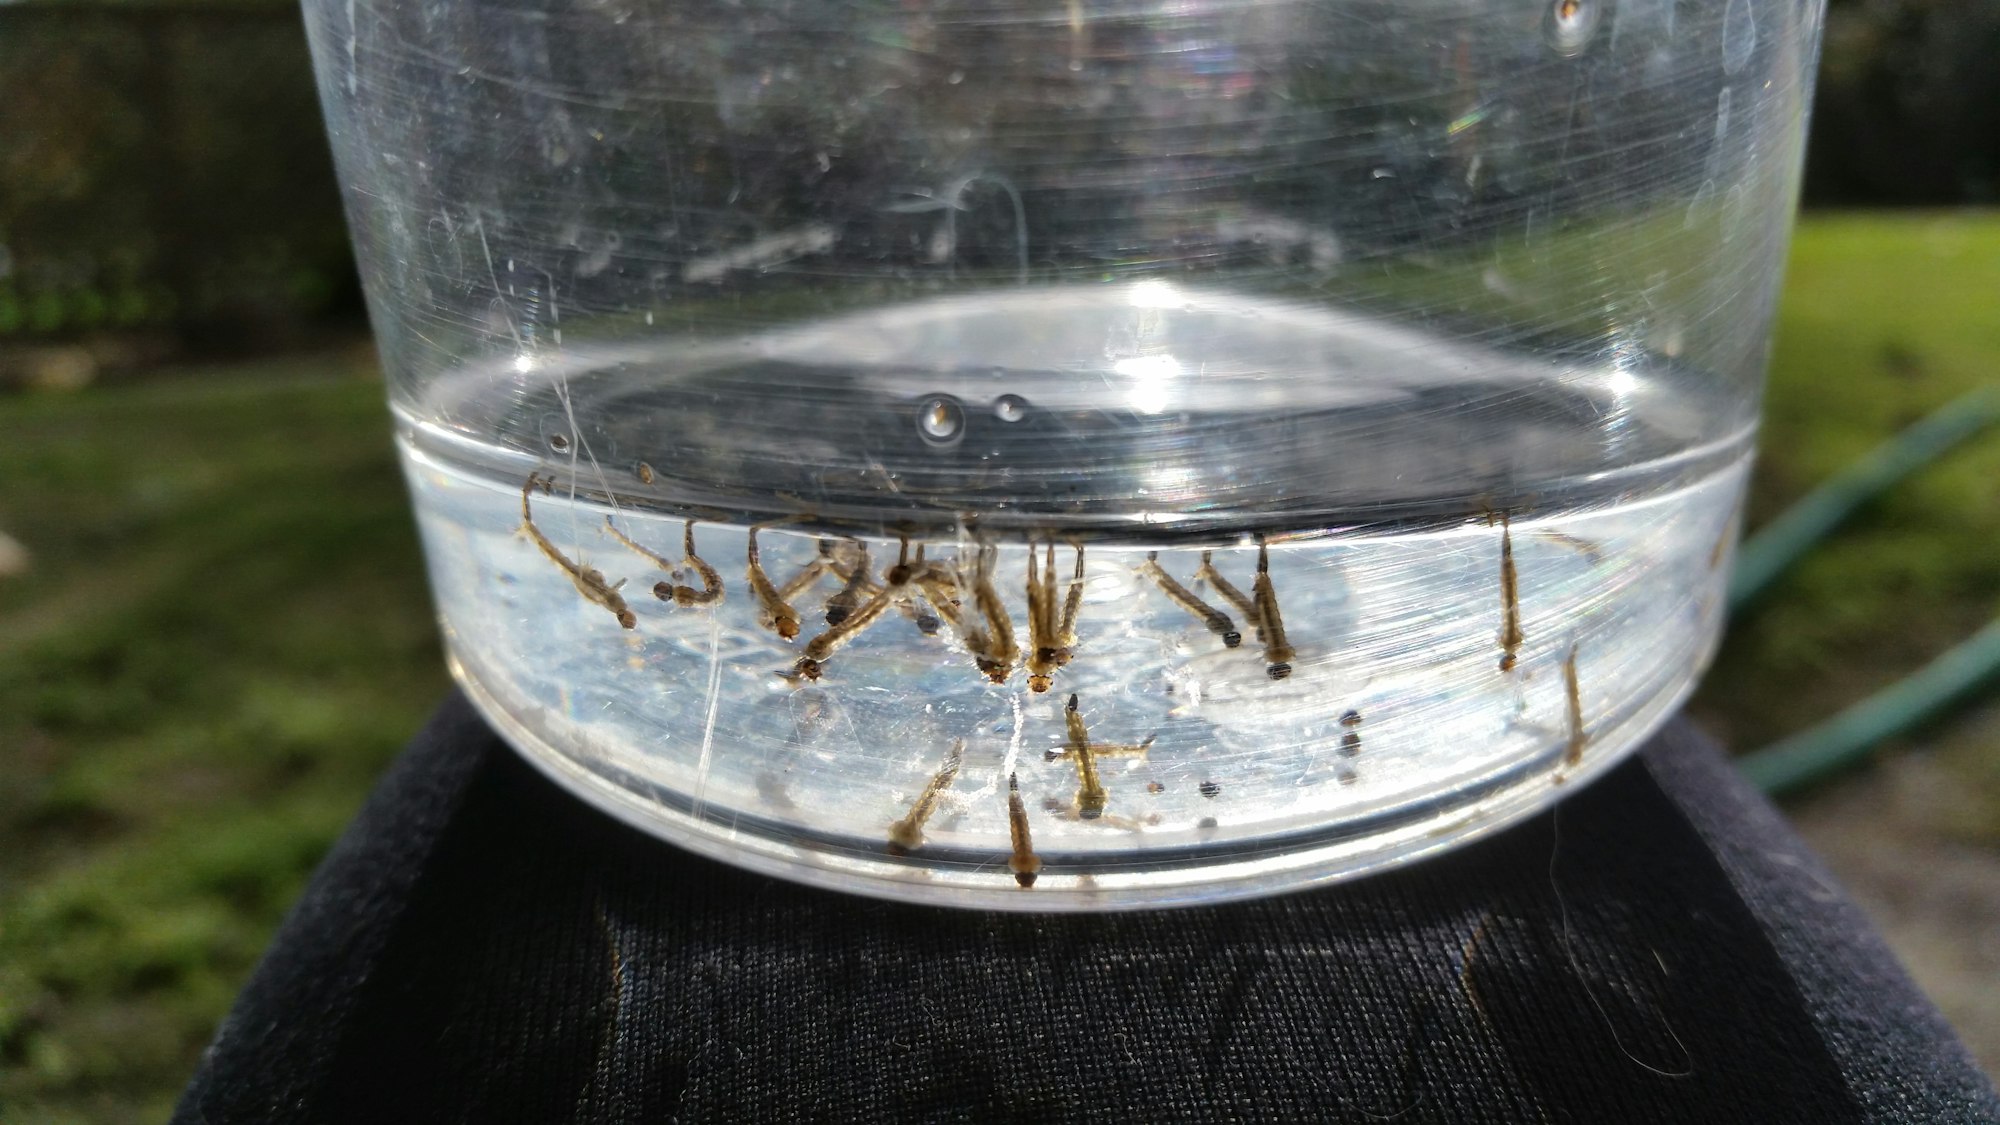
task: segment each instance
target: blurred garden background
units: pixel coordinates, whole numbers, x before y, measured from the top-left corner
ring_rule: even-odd
[[[281,1],[41,0],[0,5],[0,506],[0,1123],[160,1121],[280,917],[381,769],[447,689],[294,6]],[[2000,0],[1835,0],[1829,16],[1802,218],[1780,315],[1762,459],[1747,516],[1752,528],[1893,434],[1973,388],[2000,386],[2000,17]],[[2000,430],[1988,431],[1867,508],[1737,620],[1694,708],[1711,730],[1746,751],[1802,728],[1905,676],[2000,612]],[[1992,1071],[2000,1070],[2000,693],[1988,689],[1881,749],[1874,763],[1788,800],[1787,807]]]

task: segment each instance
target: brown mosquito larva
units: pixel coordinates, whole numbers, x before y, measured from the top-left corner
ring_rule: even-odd
[[[611,612],[622,628],[636,629],[636,617],[618,591],[625,583],[609,584],[599,570],[581,565],[571,560],[539,529],[532,516],[530,498],[532,492],[538,484],[548,493],[552,493],[554,477],[543,479],[535,472],[530,472],[522,490],[523,529],[542,552],[568,575],[579,592],[586,600]]]
[[[724,596],[722,581],[718,573],[694,552],[694,520],[688,520],[684,532],[685,561],[700,577],[703,583],[701,590],[667,581],[656,582],[651,591],[659,600],[672,602],[683,607],[712,605],[721,602]],[[633,540],[615,525],[610,515],[605,516],[606,529],[622,544],[651,561],[674,577],[679,578],[680,570],[668,560]]]
[[[1497,517],[1502,532],[1501,549],[1501,579],[1503,622],[1499,641],[1503,650],[1498,667],[1503,672],[1509,672],[1516,666],[1524,635],[1520,623],[1517,576],[1511,542],[1510,516],[1507,512],[1501,511],[1488,517],[1489,524]]]
[[[1359,726],[1364,719],[1358,710],[1349,709],[1340,716],[1339,721],[1342,726],[1351,728]]]
[[[1138,744],[1122,744],[1095,742],[1089,744],[1094,760],[1109,757],[1146,757],[1158,735],[1150,735]],[[1052,748],[1045,751],[1044,760],[1050,762],[1060,761],[1073,756],[1073,750],[1067,744],[1060,748]]]
[[[811,640],[795,666],[796,672],[807,681],[820,679],[826,660],[876,621],[892,606],[907,598],[910,590],[931,567],[924,560],[921,545],[915,561],[909,560],[908,543],[904,540],[898,564],[885,572],[885,584],[861,606]]]
[[[642,484],[650,485],[655,482],[655,476],[653,468],[647,462],[638,462],[636,470],[636,475]]]
[[[1220,596],[1242,614],[1251,627],[1258,642],[1263,643],[1264,633],[1260,612],[1253,599],[1229,582],[1212,564],[1212,552],[1203,551],[1200,564],[1195,576],[1197,581],[1205,582]]]
[[[973,600],[984,622],[983,627],[967,628],[962,635],[962,641],[973,655],[976,667],[993,683],[1000,684],[1007,680],[1020,654],[1012,623],[1001,598],[992,582],[992,571],[998,548],[981,547],[976,556],[972,581]]]
[[[1593,566],[1603,561],[1603,548],[1596,542],[1556,530],[1546,530],[1536,533],[1542,538],[1567,548],[1579,554]]]
[[[1079,543],[1074,545],[1075,561],[1073,574],[1067,593],[1064,607],[1056,639],[1056,663],[1058,667],[1066,666],[1072,660],[1078,643],[1077,624],[1084,590],[1085,562],[1083,546]]]
[[[761,564],[757,537],[760,530],[785,521],[781,520],[752,525],[748,530],[747,553],[747,578],[752,594],[761,606],[760,624],[775,631],[780,638],[789,641],[799,636],[800,624],[797,614],[770,581]]]
[[[1253,594],[1263,634],[1268,677],[1275,681],[1290,677],[1295,650],[1288,644],[1279,608],[1277,597],[1269,575],[1267,545],[1260,540],[1257,569],[1253,586]]]
[[[955,632],[962,632],[962,608],[950,573],[939,567],[933,567],[918,579],[918,586],[922,591],[926,601],[941,620]]]
[[[1161,782],[1156,780],[1147,783],[1147,789],[1148,793],[1157,795],[1166,792],[1166,786]]]
[[[1075,757],[1079,778],[1079,788],[1076,804],[1080,815],[1086,819],[1094,819],[1102,814],[1108,802],[1108,796],[1101,783],[1085,723],[1080,713],[1077,696],[1073,693],[1068,699],[1065,711],[1066,732],[1068,737],[1068,748]]]
[[[673,600],[680,606],[701,606],[719,604],[725,596],[722,581],[716,570],[696,554],[694,533],[695,521],[691,519],[686,522],[684,532],[684,549],[685,561],[702,580],[702,589],[698,591],[687,585],[676,585],[672,591]]]
[[[872,580],[872,564],[865,545],[858,542],[851,544],[857,555],[840,590],[831,596],[826,603],[824,616],[827,626],[838,626],[877,591]]]
[[[1241,635],[1228,615],[1208,605],[1174,579],[1159,566],[1156,552],[1149,552],[1147,559],[1141,566],[1141,570],[1175,603],[1202,622],[1206,628],[1220,637],[1225,647],[1234,648],[1241,644]]]
[[[1054,545],[1050,544],[1047,550],[1047,566],[1038,570],[1036,549],[1031,542],[1027,554],[1027,570],[1026,589],[1029,642],[1026,665],[1030,690],[1039,693],[1049,691],[1057,666],[1057,633],[1059,629],[1055,606]]]
[[[1222,789],[1221,784],[1213,780],[1205,780],[1198,785],[1198,790],[1203,797],[1212,800],[1220,796]]]
[[[888,838],[888,850],[894,855],[904,855],[924,844],[923,828],[933,813],[943,794],[951,785],[961,765],[965,743],[963,739],[959,739],[954,744],[942,765],[913,803],[908,813],[890,827]]]
[[[660,569],[677,575],[677,569],[671,561],[633,540],[617,527],[611,515],[607,514],[605,518],[606,530],[617,540],[629,549],[652,562]],[[662,585],[672,589],[665,582],[655,586],[655,594],[663,600],[670,600],[670,594],[659,592]]]
[[[832,569],[834,541],[822,538],[816,541],[816,555],[785,583],[775,588],[781,598],[788,602],[804,592]]]
[[[1362,737],[1358,732],[1350,730],[1343,734],[1339,746],[1340,752],[1343,756],[1350,757],[1359,755],[1362,750]]]
[[[1042,862],[1033,850],[1027,811],[1021,796],[1017,776],[1010,772],[1008,802],[1011,849],[1009,868],[1019,886],[1024,889],[1033,888],[1042,867]]]
[[[824,662],[850,641],[861,634],[894,603],[894,587],[883,590],[843,619],[839,625],[831,626],[810,641],[796,666],[798,672],[808,680],[818,680],[822,674]]]
[[[1577,662],[1578,648],[1577,643],[1571,643],[1563,664],[1567,721],[1567,742],[1563,762],[1565,769],[1578,765],[1589,740],[1583,719]]]

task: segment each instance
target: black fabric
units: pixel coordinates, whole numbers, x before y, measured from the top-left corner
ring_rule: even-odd
[[[1440,858],[1356,883],[1251,903],[1172,912],[1056,917],[947,912],[850,898],[751,876],[653,841],[584,807],[525,766],[456,698],[413,744],[323,867],[223,1027],[177,1112],[179,1122],[1235,1121],[1564,1122],[2000,1122],[2000,1102],[1946,1027],[1782,823],[1685,724],[1671,727],[1635,760],[1531,822]]]

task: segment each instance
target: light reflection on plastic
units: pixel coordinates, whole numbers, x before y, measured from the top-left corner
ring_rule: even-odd
[[[1132,380],[1132,385],[1127,393],[1127,404],[1141,414],[1157,414],[1164,410],[1170,397],[1168,383],[1183,373],[1182,365],[1171,355],[1159,354],[1118,359],[1112,365],[1114,373]]]
[[[1188,302],[1171,283],[1156,279],[1144,279],[1136,282],[1129,287],[1128,299],[1132,307],[1148,309],[1181,308]]]

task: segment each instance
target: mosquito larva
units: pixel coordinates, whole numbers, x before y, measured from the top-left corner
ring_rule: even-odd
[[[1066,666],[1072,660],[1078,641],[1076,630],[1084,589],[1085,563],[1083,546],[1079,543],[1074,546],[1075,552],[1074,572],[1068,590],[1061,620],[1056,639],[1056,663],[1058,667]]]
[[[760,530],[781,521],[773,521],[751,526],[748,530],[747,557],[748,581],[753,595],[762,608],[760,623],[773,630],[783,639],[788,641],[796,638],[800,629],[799,618],[793,609],[773,586],[761,566],[757,536]]]
[[[1563,664],[1567,717],[1567,744],[1563,763],[1566,768],[1574,767],[1579,763],[1589,740],[1583,719],[1577,663],[1578,645],[1573,642],[1570,646]]]
[[[1263,635],[1268,676],[1273,680],[1283,680],[1292,673],[1291,662],[1295,655],[1294,649],[1288,644],[1274,588],[1269,575],[1267,545],[1260,540],[1257,569],[1253,586],[1253,594]]]
[[[1021,796],[1017,775],[1009,773],[1008,809],[1011,852],[1008,866],[1019,886],[1024,889],[1033,888],[1042,867],[1041,859],[1034,853],[1026,808]]]
[[[1362,750],[1362,737],[1358,732],[1350,730],[1342,735],[1339,746],[1340,753],[1344,756],[1351,757],[1359,755]]]
[[[725,597],[722,581],[718,573],[694,552],[694,520],[687,520],[684,533],[684,547],[685,561],[701,578],[704,587],[700,589],[665,581],[658,582],[651,588],[655,598],[687,607],[718,604]],[[615,525],[610,515],[605,516],[607,530],[620,542],[635,552],[651,560],[662,569],[678,577],[679,571],[669,561],[634,541]]]
[[[673,601],[682,606],[712,605],[720,603],[725,596],[721,578],[714,568],[696,554],[694,535],[695,521],[691,519],[686,522],[684,532],[684,553],[686,562],[702,579],[702,588],[699,592],[687,585],[676,585],[672,591]]]
[[[1264,632],[1260,612],[1254,601],[1231,583],[1212,565],[1212,552],[1204,551],[1195,578],[1206,583],[1220,596],[1237,610],[1252,627],[1256,638],[1261,643],[1264,639]]]
[[[1091,742],[1090,748],[1094,758],[1115,757],[1130,757],[1145,758],[1158,735],[1150,735],[1138,744],[1120,744],[1097,742]],[[1045,761],[1053,762],[1069,758],[1074,751],[1066,744],[1063,748],[1052,748],[1045,751]]]
[[[1516,665],[1524,638],[1519,615],[1517,575],[1512,551],[1509,513],[1502,511],[1496,514],[1502,531],[1501,550],[1501,580],[1503,607],[1503,621],[1500,642],[1503,651],[1498,666],[1502,672],[1511,671]],[[1489,515],[1489,524],[1496,517]]]
[[[983,627],[965,629],[961,639],[973,656],[976,666],[995,684],[1004,684],[1020,654],[1009,615],[990,577],[997,549],[983,546],[976,556],[973,575],[973,599],[984,621]]]
[[[642,484],[651,485],[655,480],[655,474],[653,469],[647,462],[638,462],[636,470],[636,475]]]
[[[872,565],[865,545],[857,542],[853,546],[858,555],[843,586],[827,600],[825,610],[825,622],[830,626],[837,626],[852,614],[875,590],[871,577]]]
[[[1108,801],[1108,795],[1101,784],[1087,730],[1079,710],[1077,695],[1071,694],[1068,699],[1065,711],[1065,718],[1069,747],[1075,757],[1079,778],[1079,790],[1076,803],[1080,815],[1086,819],[1094,819],[1102,814]]]
[[[530,495],[538,484],[552,494],[554,478],[541,479],[537,472],[530,472],[522,490],[523,528],[543,553],[569,576],[579,593],[587,600],[604,608],[613,614],[620,626],[628,630],[636,628],[636,617],[618,591],[625,583],[609,584],[599,569],[582,566],[569,559],[537,526],[531,513]]]
[[[671,561],[633,540],[617,527],[611,515],[607,514],[605,518],[606,529],[612,536],[629,549],[654,563],[659,569],[670,572],[675,572],[675,568]],[[659,587],[655,586],[655,593],[666,601],[669,595],[658,594]]]
[[[826,660],[876,621],[892,606],[907,596],[907,592],[930,567],[924,560],[921,545],[914,563],[909,558],[909,547],[906,539],[902,545],[898,563],[885,574],[885,585],[865,603],[810,641],[795,667],[796,673],[807,681],[819,680]]]
[[[814,558],[782,586],[777,589],[780,598],[788,603],[793,599],[809,589],[828,573],[837,573],[834,555],[835,544],[832,540],[821,538],[816,543],[817,552]]]
[[[1157,563],[1157,552],[1150,552],[1141,568],[1171,600],[1199,620],[1212,632],[1221,638],[1226,648],[1235,648],[1241,644],[1241,636],[1228,615],[1208,605],[1166,573]]]
[[[858,636],[886,611],[893,602],[894,587],[883,590],[852,613],[843,618],[839,625],[831,626],[811,640],[797,663],[797,671],[808,680],[818,680],[822,674],[824,662],[854,638]]]
[[[956,632],[962,632],[962,608],[950,575],[939,568],[934,567],[918,578],[918,585],[932,609],[942,621]]]
[[[1604,552],[1598,543],[1557,530],[1544,530],[1537,533],[1540,537],[1565,547],[1583,556],[1586,561],[1593,565],[1601,564]]]
[[[1027,657],[1028,683],[1031,691],[1039,693],[1049,691],[1057,665],[1059,627],[1056,617],[1055,599],[1054,544],[1047,547],[1047,565],[1038,571],[1036,550],[1031,542],[1027,555],[1027,613],[1029,629],[1029,644]]]
[[[1358,710],[1349,709],[1340,716],[1339,721],[1342,726],[1351,728],[1359,726],[1364,719]]]
[[[888,849],[893,855],[904,855],[924,844],[923,828],[935,809],[944,792],[950,787],[961,765],[965,743],[960,738],[954,744],[942,765],[913,803],[907,815],[893,824],[889,830]]]

